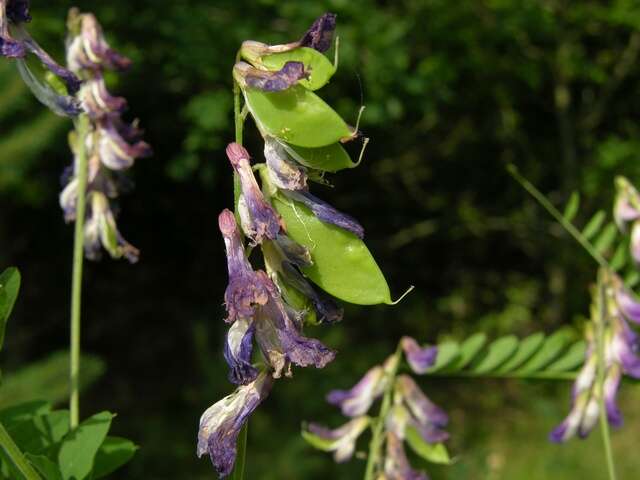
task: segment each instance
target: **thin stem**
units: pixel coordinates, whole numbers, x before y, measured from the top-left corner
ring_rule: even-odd
[[[399,344],[393,356],[392,364],[392,368],[389,372],[385,372],[386,378],[386,388],[383,399],[377,419],[373,426],[372,436],[365,473],[364,480],[374,480],[374,476],[377,468],[380,462],[380,454],[384,441],[384,429],[385,419],[391,406],[391,395],[400,363],[401,348]]]
[[[80,115],[76,124],[77,139],[76,154],[77,197],[73,256],[71,306],[70,345],[70,398],[69,402],[70,416],[70,429],[75,428],[79,422],[79,390],[81,311],[82,278],[84,254],[84,231],[86,204],[86,194],[88,167],[85,139],[89,128],[89,118],[85,115]]]
[[[610,437],[610,430],[608,421],[604,396],[605,370],[606,370],[605,359],[605,340],[606,302],[604,291],[605,287],[600,277],[598,283],[598,299],[597,344],[598,355],[597,374],[597,386],[599,394],[599,410],[600,430],[607,464],[609,480],[615,480],[617,478]]]
[[[519,182],[524,189],[533,197],[537,200],[540,205],[547,210],[578,243],[586,250],[601,267],[611,270],[608,263],[597,251],[592,245],[571,222],[567,221],[564,217],[549,201],[536,187],[519,173],[515,165],[511,164],[507,166],[507,170],[515,180]]]
[[[17,446],[3,425],[0,422],[0,447],[6,454],[18,472],[27,480],[41,480],[40,476],[34,469]]]

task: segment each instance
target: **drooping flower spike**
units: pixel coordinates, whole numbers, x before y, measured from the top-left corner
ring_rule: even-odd
[[[252,383],[238,387],[236,391],[210,407],[201,415],[198,437],[197,453],[199,457],[205,454],[209,454],[214,467],[221,478],[226,477],[232,470],[235,463],[237,452],[236,444],[239,433],[251,414],[268,395],[274,382],[270,374],[262,371]]]
[[[76,9],[71,9],[68,22],[70,30],[67,52],[67,61],[72,71],[80,76],[84,82],[77,96],[90,120],[88,129],[82,132],[76,131],[70,142],[74,156],[74,163],[70,169],[71,173],[60,197],[60,203],[67,221],[74,221],[77,196],[77,165],[80,145],[84,148],[89,163],[87,194],[88,204],[85,233],[87,259],[99,259],[102,247],[114,258],[127,258],[131,263],[138,260],[139,251],[123,239],[117,228],[111,202],[123,191],[119,182],[114,181],[123,171],[132,167],[135,159],[151,155],[151,149],[148,144],[140,139],[141,133],[136,122],[128,125],[120,115],[128,107],[125,98],[112,96],[107,90],[104,80],[104,71],[108,69],[122,70],[131,65],[130,60],[111,49],[104,38],[101,27],[92,13],[81,13]],[[84,137],[79,139],[81,132]]]
[[[28,33],[23,24],[31,21],[28,0],[0,0],[0,56],[15,60],[22,78],[38,100],[58,115],[69,116],[77,116],[82,110],[80,104],[73,96],[78,90],[80,86],[80,80],[70,71],[60,66]],[[64,81],[67,89],[67,94],[61,94],[57,92],[47,83],[36,76],[29,68],[25,58],[28,53],[33,53],[49,71]]]

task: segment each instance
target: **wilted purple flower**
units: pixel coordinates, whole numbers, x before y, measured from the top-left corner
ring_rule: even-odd
[[[95,16],[90,13],[85,13],[81,14],[75,9],[70,10],[70,18],[69,23],[74,25],[77,33],[71,40],[67,50],[67,62],[70,68],[74,71],[79,71],[84,69],[95,70],[101,70],[105,68],[112,70],[125,70],[131,66],[132,61],[112,49],[106,41],[102,29]]]
[[[230,162],[240,179],[242,193],[238,207],[242,228],[245,234],[256,244],[262,243],[265,238],[273,240],[277,237],[281,227],[279,217],[273,208],[265,199],[258,185],[250,165],[250,156],[245,148],[236,143],[232,143],[227,146],[226,152]]]
[[[87,217],[85,225],[85,254],[89,259],[96,260],[100,258],[101,247],[108,251],[112,258],[119,258],[124,257],[132,263],[137,262],[139,257],[139,250],[134,247],[125,240],[120,233],[117,228],[114,216],[110,208],[108,198],[101,192],[97,191],[93,191],[88,193]]]
[[[272,137],[265,137],[265,143],[264,154],[270,178],[273,185],[280,189],[289,190],[304,190],[307,186],[307,176],[304,168],[291,159],[289,155],[281,144]]]
[[[442,430],[448,423],[448,415],[439,407],[432,402],[422,391],[411,377],[407,375],[399,375],[396,379],[394,394],[395,396],[394,400],[397,404],[405,406],[409,414],[406,425],[415,428],[426,442],[431,443],[437,443],[442,442],[448,439],[449,435],[446,431]]]
[[[24,58],[28,53],[32,53],[38,57],[41,62],[46,68],[65,82],[67,86],[68,93],[72,95],[79,89],[80,82],[75,75],[55,62],[49,54],[41,48],[21,24],[31,21],[29,10],[29,2],[25,0],[0,0],[0,56],[16,59],[19,72],[25,82],[33,92],[37,99],[47,106],[56,114],[68,116],[74,116],[81,112],[80,104],[73,97],[59,94],[50,86],[38,78],[29,68]],[[13,37],[10,31],[10,25],[13,30]]]
[[[362,416],[352,420],[338,428],[333,430],[314,423],[308,424],[308,432],[312,435],[322,440],[324,444],[322,448],[325,451],[334,452],[334,460],[338,463],[342,463],[350,460],[353,455],[358,437],[367,429],[371,422],[370,417]]]
[[[98,121],[98,132],[99,138],[98,143],[99,155],[103,164],[110,169],[115,170],[121,170],[130,168],[133,164],[135,159],[151,156],[151,147],[144,141],[137,141],[134,143],[130,143],[123,137],[122,132],[116,127],[120,124],[119,117],[111,115],[107,115]]]
[[[254,68],[244,62],[239,62],[234,69],[235,79],[242,79],[241,85],[251,88],[269,92],[276,92],[283,91],[295,85],[299,80],[308,78],[309,73],[305,71],[303,62],[291,61],[286,63],[279,71],[265,71]]]
[[[220,477],[226,477],[232,470],[235,462],[237,451],[237,439],[240,431],[250,415],[267,396],[273,384],[273,380],[270,374],[262,371],[252,383],[238,388],[235,392],[219,401],[204,412],[200,420],[197,451],[199,457],[208,453],[214,466]]]
[[[420,472],[412,469],[405,452],[402,440],[393,433],[388,431],[386,441],[386,455],[384,465],[384,478],[387,480],[428,480],[427,476],[424,472]]]
[[[364,237],[364,229],[354,218],[349,215],[340,212],[327,203],[316,197],[307,191],[281,190],[286,196],[296,201],[301,203],[311,210],[316,217],[322,222],[331,224],[351,232],[361,239]]]
[[[335,390],[330,392],[327,397],[327,401],[331,404],[339,407],[345,416],[356,417],[365,414],[369,409],[375,400],[383,394],[389,383],[387,373],[394,369],[395,356],[391,356],[385,362],[384,366],[378,365],[370,369],[358,383],[349,390]]]
[[[255,329],[255,324],[249,319],[237,319],[229,329],[225,345],[224,356],[230,368],[229,379],[232,383],[240,385],[245,385],[254,380],[258,374],[258,370],[251,364],[251,358],[253,347],[253,340]]]
[[[107,90],[102,73],[97,72],[94,78],[85,81],[79,92],[78,96],[85,110],[92,119],[99,119],[110,113],[116,112],[118,113],[124,111],[127,106],[127,102],[125,98],[112,96]]]
[[[424,374],[436,361],[438,350],[436,346],[424,347],[425,348],[420,347],[416,340],[409,336],[405,336],[401,339],[400,344],[409,365],[414,372],[418,374]]]

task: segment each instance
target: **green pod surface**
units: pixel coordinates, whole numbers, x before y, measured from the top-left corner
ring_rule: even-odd
[[[384,276],[364,242],[352,233],[332,225],[321,222],[311,211],[304,206],[288,199],[276,196],[271,198],[274,206],[285,222],[288,234],[296,242],[307,247],[311,253],[313,265],[302,269],[306,276],[326,292],[343,301],[361,305],[392,304],[389,287]]]
[[[354,132],[336,112],[319,97],[301,85],[296,85],[286,90],[278,92],[266,92],[249,88],[243,90],[246,103],[249,110],[261,131],[293,145],[314,148],[321,147],[348,140],[354,137]]]
[[[301,164],[313,169],[330,172],[336,172],[345,169],[353,168],[358,165],[351,160],[350,156],[340,143],[336,143],[324,147],[314,148],[309,148],[290,145],[283,143],[283,146],[292,157]]]

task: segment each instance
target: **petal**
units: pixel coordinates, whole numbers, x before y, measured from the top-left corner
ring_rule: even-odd
[[[440,427],[445,426],[448,422],[448,416],[445,411],[433,403],[422,391],[410,376],[402,374],[397,377],[396,382],[396,390],[401,396],[418,423],[423,426],[434,425]]]
[[[258,374],[258,370],[252,365],[251,360],[255,327],[251,321],[245,319],[241,319],[232,324],[228,332],[225,344],[224,356],[230,368],[229,379],[232,383],[240,385],[245,385],[255,380]]]
[[[325,13],[315,21],[299,42],[300,46],[312,48],[322,52],[324,52],[330,48],[332,39],[336,26],[336,15],[332,13]]]
[[[415,339],[406,336],[401,339],[401,346],[405,354],[407,361],[414,372],[418,374],[424,374],[436,361],[438,350],[436,346],[421,348]]]
[[[94,119],[103,117],[105,114],[113,112],[121,112],[127,108],[127,101],[122,97],[114,97],[107,91],[102,74],[96,74],[96,76],[90,80],[85,82],[79,92],[79,97],[86,112]]]
[[[99,153],[102,163],[109,168],[115,170],[121,170],[129,168],[133,165],[135,159],[150,156],[152,152],[150,146],[143,141],[139,141],[133,144],[128,143],[122,136],[118,130],[117,125],[111,116],[105,116],[99,122]]]
[[[285,90],[293,86],[300,80],[308,77],[310,75],[304,69],[304,64],[301,62],[291,61],[286,63],[279,71],[269,71],[259,70],[252,67],[241,67],[241,74],[247,87],[269,92],[277,92]]]
[[[640,324],[640,303],[632,292],[625,288],[621,281],[615,291],[615,298],[619,308],[627,319],[637,324]]]
[[[353,455],[357,439],[367,428],[370,424],[371,419],[365,416],[356,418],[336,429],[332,430],[323,426],[311,423],[307,428],[309,432],[321,438],[332,442],[326,450],[334,452],[334,458],[336,462],[340,463],[348,461]]]
[[[258,185],[250,165],[248,152],[240,144],[232,143],[227,146],[226,152],[233,169],[238,173],[240,180],[244,205],[244,215],[241,211],[242,226],[247,236],[251,238],[255,244],[261,243],[265,238],[274,240],[280,231],[280,223],[279,218],[272,206],[267,203]]]
[[[351,232],[362,239],[364,236],[364,229],[354,218],[346,214],[340,212],[325,202],[306,191],[281,190],[288,197],[303,204],[311,210],[317,218],[323,222],[335,225]]]
[[[264,155],[272,183],[278,188],[288,190],[301,190],[306,188],[307,184],[307,176],[304,169],[291,160],[286,151],[281,144],[271,137],[266,137],[265,142]]]
[[[392,433],[387,433],[386,454],[384,469],[385,475],[391,480],[429,480],[425,473],[413,470],[408,460],[404,449],[402,440]]]
[[[616,400],[621,378],[621,371],[619,366],[615,365],[608,369],[604,384],[604,392],[605,406],[609,423],[613,426],[618,427],[622,425],[622,415],[616,404]]]
[[[335,390],[329,393],[327,397],[328,403],[339,407],[345,416],[356,417],[365,414],[369,409],[375,400],[384,392],[385,384],[385,377],[383,368],[380,366],[375,366],[369,370],[359,382],[354,387],[349,390]]]
[[[630,242],[631,254],[635,262],[640,264],[640,221],[634,221],[631,231],[631,238]]]

